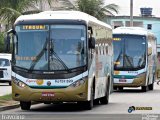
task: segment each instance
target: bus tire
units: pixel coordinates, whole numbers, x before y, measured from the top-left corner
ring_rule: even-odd
[[[118,88],[117,86],[114,86],[113,89],[114,90],[116,91]]]
[[[91,93],[91,100],[87,101],[84,102],[83,105],[84,103],[84,108],[87,110],[91,110],[93,108],[94,102],[94,90],[92,86]]]
[[[104,97],[100,98],[101,105],[102,104],[108,104],[109,100],[109,93],[110,83],[110,79],[109,82],[108,81],[106,92]]]
[[[121,85],[119,88],[118,86],[118,90],[123,91],[123,87]]]
[[[153,83],[149,85],[148,84],[148,89],[151,90],[155,89],[154,88],[154,83]]]
[[[100,100],[98,99],[96,99],[93,101],[94,105],[99,105]]]
[[[31,104],[31,102],[26,102],[20,101],[20,105],[22,110],[30,110]]]
[[[148,88],[148,86],[142,86],[141,88],[142,92],[147,92]]]
[[[153,75],[153,81],[152,79],[153,83],[149,85],[148,84],[148,89],[151,90],[155,89],[154,88],[155,75],[154,73]]]

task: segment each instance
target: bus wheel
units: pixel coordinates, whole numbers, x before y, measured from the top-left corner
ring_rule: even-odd
[[[143,92],[147,92],[148,88],[148,86],[143,86],[141,87],[142,91]]]
[[[101,105],[102,104],[108,104],[109,100],[109,92],[110,84],[110,80],[107,85],[107,87],[106,92],[104,97],[100,98]]]
[[[95,99],[93,102],[94,105],[98,105],[100,101],[99,99]]]
[[[117,86],[114,86],[113,89],[114,90],[116,91],[117,90]]]
[[[154,83],[153,83],[149,85],[148,86],[149,90],[153,90],[154,88]]]
[[[93,107],[94,102],[93,104],[94,100],[94,91],[92,86],[91,93],[91,100],[89,101],[85,101],[84,104],[84,108],[87,110],[91,110]]]
[[[123,89],[123,87],[118,87],[118,88],[121,92]]]
[[[20,101],[20,105],[22,110],[30,110],[31,104],[31,102],[26,102]]]
[[[152,79],[153,83],[149,85],[148,84],[148,89],[151,90],[155,89],[154,88],[155,75],[154,73],[153,75],[153,81]]]

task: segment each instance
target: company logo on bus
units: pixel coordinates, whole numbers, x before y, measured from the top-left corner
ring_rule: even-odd
[[[47,86],[51,86],[51,82],[49,80],[47,83]]]
[[[41,85],[45,82],[44,81],[39,79],[40,80],[36,80],[37,85]]]

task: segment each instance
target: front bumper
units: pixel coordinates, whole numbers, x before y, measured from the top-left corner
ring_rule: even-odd
[[[133,82],[131,83],[114,83],[113,86],[116,87],[136,87],[145,86],[146,82],[146,76],[142,76],[142,77],[132,79]]]
[[[46,102],[72,102],[83,101],[87,101],[88,82],[86,81],[85,83],[77,87],[71,87],[56,89],[37,89],[31,88],[28,86],[24,86],[26,87],[22,88],[18,86],[13,82],[12,83],[12,98],[17,101],[23,101],[27,102],[29,101]],[[44,92],[49,93],[54,93],[54,96],[50,97],[46,97],[42,96],[42,92],[43,94]]]

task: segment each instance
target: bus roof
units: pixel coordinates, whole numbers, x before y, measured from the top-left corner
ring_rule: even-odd
[[[137,35],[143,35],[147,36],[150,35],[154,36],[154,34],[150,32],[143,28],[139,27],[119,27],[113,30],[113,34],[124,34]]]
[[[3,58],[11,60],[11,54],[5,53],[0,53],[0,58]]]
[[[20,16],[20,18],[19,16],[15,22],[16,24],[18,21],[33,20],[57,20],[61,19],[66,20],[82,20],[86,21],[87,25],[89,22],[93,22],[106,27],[112,29],[111,26],[103,22],[92,16],[82,12],[78,11],[43,11],[45,12],[41,12],[37,14],[23,15]]]

